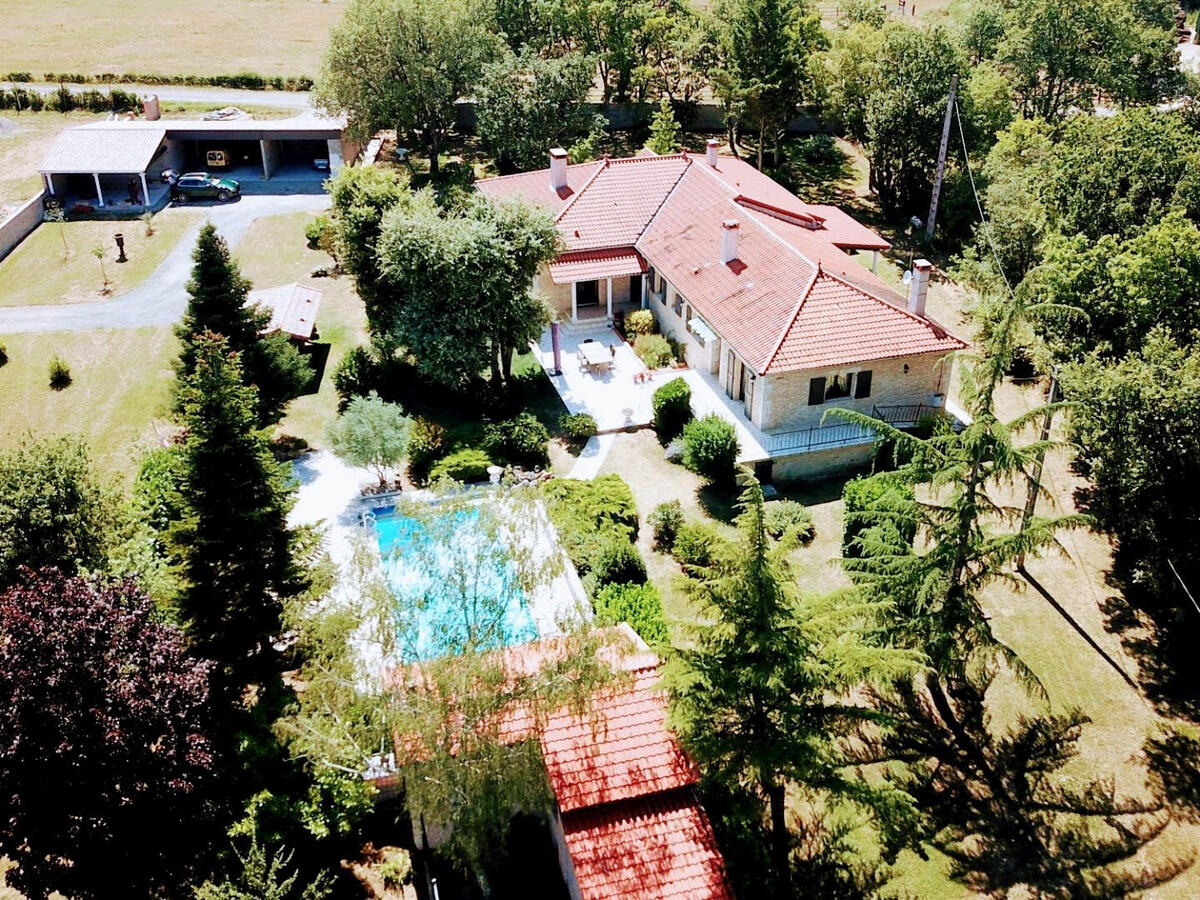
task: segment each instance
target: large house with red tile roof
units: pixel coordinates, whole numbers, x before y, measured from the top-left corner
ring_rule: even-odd
[[[951,373],[945,357],[967,345],[927,316],[925,307],[931,264],[918,259],[905,297],[874,274],[879,251],[890,248],[887,241],[834,206],[808,204],[744,161],[718,154],[715,140],[704,154],[647,155],[570,165],[563,150],[553,149],[548,169],[478,181],[476,189],[491,197],[519,196],[553,211],[564,249],[540,276],[540,286],[562,322],[606,321],[635,308],[651,308],[663,332],[684,345],[688,365],[713,381],[764,438],[764,452],[777,477],[808,474],[863,456],[870,440],[845,438],[847,426],[822,423],[824,412],[836,405],[880,415],[898,425],[912,424],[925,413],[943,407]],[[871,252],[871,268],[851,256]]]

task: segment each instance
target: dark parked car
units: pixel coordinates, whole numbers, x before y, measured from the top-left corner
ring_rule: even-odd
[[[178,202],[185,202],[195,199],[207,199],[214,198],[223,203],[240,195],[240,184],[231,178],[220,178],[212,176],[205,172],[183,174],[173,183],[171,191],[173,199]]]

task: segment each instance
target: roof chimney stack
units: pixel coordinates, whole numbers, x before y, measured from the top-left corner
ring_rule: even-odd
[[[722,222],[722,240],[721,259],[722,263],[727,264],[738,258],[738,240],[739,224],[737,220],[727,219]]]
[[[715,139],[711,138],[706,141],[706,162],[711,167],[716,167],[718,159],[718,154],[719,142]]]
[[[567,187],[567,169],[568,155],[566,150],[560,147],[549,150],[550,160],[550,170],[551,186],[553,190],[559,191]]]
[[[908,310],[912,313],[921,317],[925,316],[927,294],[932,265],[928,260],[918,259],[913,262],[911,279],[909,284],[908,303]]]

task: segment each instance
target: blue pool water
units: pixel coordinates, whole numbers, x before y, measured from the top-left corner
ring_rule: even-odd
[[[374,510],[376,536],[388,581],[396,598],[395,612],[401,653],[407,663],[435,658],[471,645],[484,650],[536,640],[538,633],[509,553],[500,536],[481,522],[479,509],[452,510],[425,521],[405,515],[390,506]]]

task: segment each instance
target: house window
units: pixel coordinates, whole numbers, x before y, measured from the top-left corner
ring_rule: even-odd
[[[819,405],[829,401],[846,398],[863,399],[870,397],[872,384],[872,370],[860,370],[851,372],[839,373],[828,376],[820,376],[810,379],[808,406]]]
[[[682,310],[687,301],[685,297],[676,291],[674,298],[673,309],[676,316],[682,316]]]

